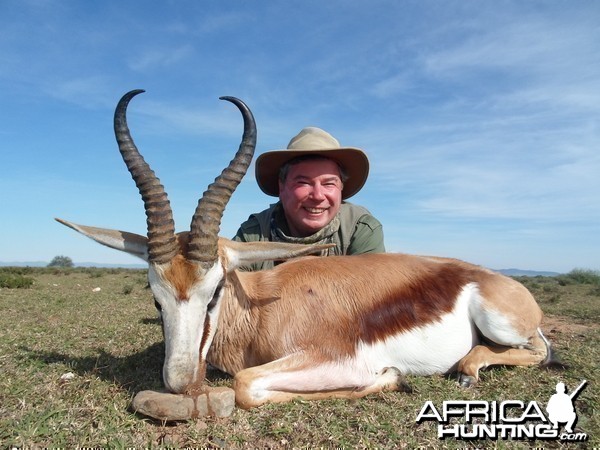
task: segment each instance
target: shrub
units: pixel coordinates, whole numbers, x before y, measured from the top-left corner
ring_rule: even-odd
[[[75,265],[70,257],[64,256],[60,255],[62,256],[55,256],[52,260],[48,265],[48,267],[72,267]]]
[[[597,285],[591,289],[589,293],[590,295],[600,297],[600,285]]]
[[[592,270],[586,269],[573,269],[572,271],[564,275],[561,275],[557,277],[559,284],[563,286],[570,284],[586,284],[591,285],[600,286],[600,272]]]
[[[34,281],[33,278],[18,274],[1,272],[0,275],[0,288],[28,288],[33,285]]]
[[[123,288],[122,292],[124,295],[128,295],[132,293],[134,289],[132,285],[125,285]]]
[[[103,277],[106,273],[109,273],[105,270],[100,268],[92,267],[86,267],[83,272],[88,274],[90,278],[99,278]]]

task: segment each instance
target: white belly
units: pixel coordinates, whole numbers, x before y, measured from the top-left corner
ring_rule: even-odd
[[[468,312],[469,299],[474,292],[475,286],[468,285],[462,291],[452,312],[443,316],[440,321],[392,335],[381,341],[372,344],[360,343],[355,360],[360,365],[364,364],[371,373],[376,373],[387,367],[395,367],[405,374],[428,375],[438,373],[445,373],[456,369],[457,362],[468,353],[477,341],[477,334]]]

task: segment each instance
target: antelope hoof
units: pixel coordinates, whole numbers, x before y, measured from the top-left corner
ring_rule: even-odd
[[[134,398],[131,405],[133,410],[138,413],[163,421],[183,421],[207,416],[226,417],[230,416],[233,411],[235,404],[235,394],[232,389],[224,387],[207,388],[206,392],[191,396],[164,392],[148,391],[140,391]]]
[[[465,388],[469,388],[475,385],[477,381],[478,380],[474,377],[463,373],[459,373],[458,378],[458,382],[461,387]]]
[[[390,380],[387,385],[387,389],[392,390],[409,393],[413,393],[412,387],[405,381],[404,377],[398,368],[394,367],[387,367],[382,370],[380,375],[386,379]]]

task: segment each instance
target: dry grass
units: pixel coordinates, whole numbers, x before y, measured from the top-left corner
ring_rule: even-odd
[[[591,285],[561,283],[555,279],[525,279],[549,317],[544,328],[569,368],[563,372],[549,372],[535,368],[496,368],[482,373],[482,381],[474,389],[464,390],[445,377],[408,377],[414,393],[385,393],[357,401],[294,402],[282,405],[270,405],[249,411],[238,410],[228,419],[209,419],[176,424],[161,424],[136,415],[127,409],[131,399],[140,389],[159,389],[163,349],[162,338],[150,294],[146,288],[145,271],[107,270],[58,270],[28,269],[22,274],[35,280],[31,288],[0,290],[0,447],[73,447],[84,446],[153,448],[191,446],[249,448],[312,448],[316,447],[375,448],[460,448],[476,446],[490,448],[568,448],[577,446],[550,441],[520,442],[500,441],[469,442],[437,439],[435,425],[429,422],[417,425],[414,420],[425,401],[430,400],[437,404],[449,399],[520,400],[546,402],[558,380],[574,387],[585,377],[590,383],[577,400],[578,426],[590,436],[589,448],[600,446],[600,427],[597,365],[599,359],[599,295]],[[228,385],[231,381],[226,375],[214,372],[209,374],[210,383]],[[75,375],[71,380],[61,381],[61,376],[69,372]]]

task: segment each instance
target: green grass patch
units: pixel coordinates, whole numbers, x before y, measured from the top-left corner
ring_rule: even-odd
[[[415,424],[416,415],[427,400],[440,404],[445,400],[533,400],[545,404],[560,380],[572,388],[585,378],[590,383],[577,399],[578,427],[590,435],[589,448],[600,446],[600,381],[596,364],[600,360],[599,299],[590,292],[594,284],[575,282],[563,285],[555,278],[523,278],[547,315],[543,330],[569,368],[562,372],[546,371],[539,368],[494,368],[481,373],[481,382],[471,390],[460,389],[453,380],[443,376],[406,377],[414,393],[383,393],[355,401],[335,400],[308,402],[300,400],[280,405],[269,405],[248,411],[238,409],[227,419],[207,419],[174,424],[164,424],[135,415],[129,409],[131,398],[142,389],[161,389],[161,372],[164,349],[161,331],[143,270],[22,268],[11,271],[35,280],[28,289],[0,289],[0,448],[15,446],[35,448],[48,447],[172,448],[191,447],[226,448],[501,448],[580,448],[576,446],[551,441],[513,442],[438,440],[434,423]],[[231,377],[212,370],[208,375],[210,385],[231,385]],[[67,372],[74,375],[69,379],[61,379]]]

